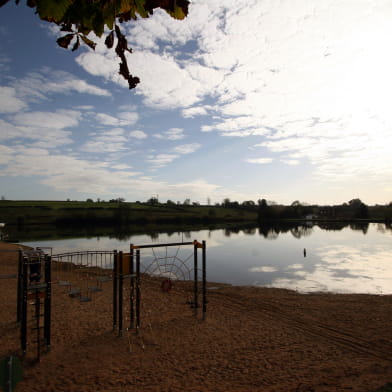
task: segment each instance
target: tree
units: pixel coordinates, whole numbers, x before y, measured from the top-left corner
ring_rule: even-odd
[[[110,199],[109,202],[112,203],[121,203],[125,202],[125,198],[119,197],[115,199]]]
[[[272,207],[268,205],[266,199],[259,199],[258,202],[258,218],[259,222],[267,222],[276,218]]]
[[[146,203],[149,205],[158,205],[159,203],[158,198],[156,197],[150,197],[152,198],[148,199]]]
[[[251,200],[247,200],[249,201],[244,201],[242,202],[242,206],[247,207],[253,207],[255,206],[255,202]]]
[[[106,36],[105,41],[107,48],[112,49],[117,38],[115,51],[120,60],[119,73],[128,83],[130,89],[134,89],[140,81],[138,77],[130,74],[125,53],[132,53],[132,49],[128,48],[128,43],[118,24],[141,18],[147,18],[152,15],[155,8],[162,8],[171,16],[176,19],[183,19],[188,15],[189,0],[70,0],[27,0],[27,5],[35,10],[40,19],[56,24],[65,35],[57,39],[58,45],[66,49],[72,44],[72,51],[77,50],[82,42],[94,50],[97,44],[87,36],[92,32],[98,37]],[[0,0],[1,7],[11,0]],[[14,0],[17,5],[19,0]]]
[[[360,219],[366,219],[369,217],[369,213],[368,206],[364,203],[358,198],[349,201],[349,206],[351,211],[351,215],[353,218]]]
[[[222,206],[226,207],[230,207],[229,206],[231,202],[229,198],[225,198],[223,201]]]

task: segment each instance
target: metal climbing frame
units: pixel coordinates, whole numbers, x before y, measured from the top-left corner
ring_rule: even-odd
[[[24,251],[19,260],[18,283],[17,318],[21,325],[20,341],[23,354],[26,354],[27,348],[28,332],[30,332],[36,340],[31,341],[36,344],[37,352],[37,361],[40,357],[42,348],[45,345],[47,352],[50,348],[51,322],[51,257],[39,249],[35,250]],[[29,306],[33,306],[31,318],[32,320],[31,326],[28,330]]]
[[[130,244],[130,253],[117,252],[114,257],[113,280],[113,330],[117,329],[120,336],[122,335],[123,325],[123,305],[124,301],[123,290],[125,281],[129,280],[130,289],[129,302],[129,321],[130,319],[129,329],[140,329],[140,305],[141,301],[140,284],[141,275],[140,266],[140,255],[141,249],[162,247],[185,246],[193,245],[194,249],[193,256],[193,300],[190,304],[194,311],[194,316],[198,315],[199,302],[198,249],[202,249],[202,310],[202,319],[205,320],[207,311],[206,284],[206,241],[201,243],[196,240],[189,242],[173,243],[144,245],[138,245]]]

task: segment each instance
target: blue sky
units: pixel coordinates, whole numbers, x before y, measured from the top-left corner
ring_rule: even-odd
[[[35,199],[72,200],[124,198],[128,201],[144,201],[157,194],[160,201],[177,201],[220,202],[225,198],[239,201],[265,199],[286,204],[296,200],[309,203],[339,204],[358,197],[368,204],[385,203],[392,201],[392,122],[390,104],[392,96],[392,5],[390,1],[352,0],[210,1],[196,0],[191,3],[188,18],[177,22],[158,9],[152,17],[122,25],[133,51],[128,57],[131,73],[140,77],[141,82],[135,90],[129,91],[126,83],[118,74],[118,61],[113,51],[108,51],[100,40],[95,52],[85,47],[73,52],[57,47],[58,28],[40,20],[22,2],[18,7],[12,2],[0,9],[0,195],[10,199]]]

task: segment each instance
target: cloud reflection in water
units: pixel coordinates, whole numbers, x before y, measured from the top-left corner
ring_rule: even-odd
[[[348,246],[338,245],[319,247],[315,252],[321,261],[313,265],[313,270],[298,269],[303,266],[297,264],[287,266],[288,271],[295,269],[294,276],[286,277],[280,277],[272,281],[270,287],[278,287],[297,290],[301,292],[313,292],[320,291],[340,293],[360,293],[383,294],[392,294],[392,288],[391,253],[382,249],[365,250]]]

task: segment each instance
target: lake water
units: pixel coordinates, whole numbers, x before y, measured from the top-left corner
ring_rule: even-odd
[[[65,252],[88,250],[129,250],[129,244],[141,245],[190,241],[196,239],[200,241],[205,240],[207,245],[207,281],[226,283],[237,285],[248,285],[294,289],[303,292],[316,292],[392,294],[392,230],[384,225],[374,223],[363,226],[342,226],[327,230],[316,226],[296,226],[281,228],[259,228],[239,230],[206,230],[169,234],[161,233],[153,235],[134,235],[120,239],[108,237],[86,238],[31,242],[25,243],[31,246],[52,247],[53,254]],[[160,250],[171,256],[171,252],[178,252],[180,258],[187,259],[189,247],[180,250],[174,246],[172,250]]]

